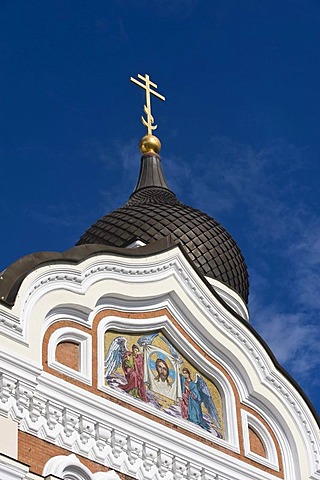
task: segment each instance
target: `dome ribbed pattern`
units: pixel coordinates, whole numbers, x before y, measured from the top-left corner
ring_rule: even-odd
[[[86,231],[79,241],[77,245],[90,243],[103,244],[118,247],[124,247],[139,239],[147,244],[171,234],[178,241],[182,244],[192,262],[204,275],[220,281],[235,290],[247,304],[249,287],[247,268],[240,250],[229,234],[217,221],[198,210],[182,204],[168,187],[160,187],[152,185],[139,188],[139,182],[136,190],[124,206],[106,215]],[[144,185],[148,184],[144,180]]]

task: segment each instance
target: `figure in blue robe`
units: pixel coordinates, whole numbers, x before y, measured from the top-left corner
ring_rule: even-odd
[[[198,388],[197,383],[192,380],[190,372],[188,368],[183,368],[180,376],[182,391],[182,398],[180,402],[182,417],[198,425],[208,431],[210,431],[210,428],[206,421],[204,420],[201,406],[202,398]]]

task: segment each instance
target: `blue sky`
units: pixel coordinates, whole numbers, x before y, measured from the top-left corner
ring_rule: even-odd
[[[63,0],[3,0],[0,4],[0,153],[2,158],[1,197],[2,228],[0,270],[27,253],[44,250],[61,251],[72,247],[88,226],[104,214],[123,204],[134,187],[139,168],[138,141],[145,132],[140,120],[144,99],[142,90],[129,82],[130,76],[149,73],[167,100],[153,102],[153,111],[163,147],[161,153],[168,183],[182,201],[206,212],[222,223],[237,241],[246,259],[250,275],[250,308],[252,324],[269,344],[279,360],[304,389],[320,412],[319,376],[320,258],[319,156],[320,152],[320,2],[316,0],[119,0],[101,1]]]

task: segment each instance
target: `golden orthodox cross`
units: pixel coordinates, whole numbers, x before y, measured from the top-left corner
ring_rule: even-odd
[[[151,105],[150,94],[152,94],[165,102],[165,97],[161,95],[150,87],[157,88],[157,85],[151,81],[149,75],[146,74],[144,77],[142,75],[138,74],[139,79],[146,83],[142,83],[131,76],[130,80],[142,88],[146,91],[146,103],[144,106],[144,111],[146,115],[146,120],[142,115],[141,118],[143,125],[147,127],[147,131],[148,135],[152,135],[152,131],[156,129],[158,125],[154,125],[154,119],[151,113]]]

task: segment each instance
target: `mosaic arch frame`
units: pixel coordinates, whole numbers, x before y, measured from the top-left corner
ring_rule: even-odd
[[[219,369],[202,355],[175,327],[166,315],[149,318],[133,319],[106,314],[99,324],[98,329],[98,388],[127,403],[131,404],[204,437],[238,451],[239,445],[235,400],[231,385]],[[163,368],[168,373],[160,373]]]

